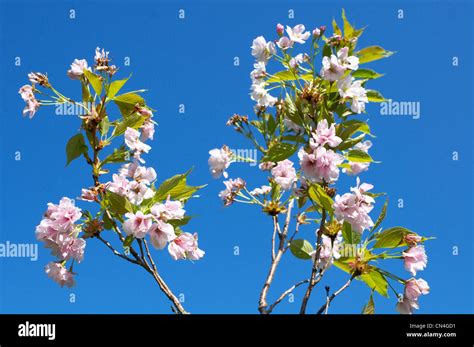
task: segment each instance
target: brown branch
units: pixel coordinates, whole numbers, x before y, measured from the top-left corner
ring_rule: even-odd
[[[322,209],[321,223],[317,233],[317,248],[315,256],[313,263],[311,275],[309,283],[305,294],[303,298],[302,303],[300,310],[300,314],[305,314],[306,312],[307,305],[313,289],[317,283],[321,280],[324,274],[324,269],[319,272],[319,277],[317,277],[318,271],[319,261],[321,249],[322,236],[326,217],[326,210]]]
[[[122,254],[115,249],[111,244],[100,236],[100,234],[95,235],[96,239],[97,238],[109,248],[113,253],[121,258],[126,260],[132,263],[139,265],[141,265],[141,263],[133,259],[126,256],[127,255]]]
[[[288,295],[293,292],[296,288],[305,283],[309,282],[309,279],[304,279],[306,280],[303,280],[294,285],[284,292],[281,295],[275,302],[271,305],[270,306],[266,312],[268,314],[270,314],[277,305]]]
[[[274,230],[278,230],[279,239],[279,243],[278,250],[275,256],[273,256],[274,248],[272,250],[272,259],[269,271],[261,292],[260,296],[258,309],[261,314],[268,314],[267,307],[268,306],[267,299],[269,289],[272,283],[278,266],[283,255],[285,251],[286,241],[287,236],[291,217],[291,213],[294,202],[294,198],[289,202],[288,206],[285,222],[283,229],[284,230],[280,230],[277,216],[273,217],[274,225]],[[273,247],[273,241],[272,244]]]
[[[99,234],[97,237],[101,241],[118,256],[128,261],[143,267],[147,272],[151,274],[161,290],[174,305],[173,312],[181,314],[188,314],[177,297],[176,297],[158,272],[155,264],[152,258],[147,244],[145,240],[142,240],[145,246],[147,256],[152,265],[148,264],[144,255],[143,246],[141,240],[138,240],[141,256],[138,254],[132,246],[129,247],[130,253],[134,256],[135,260],[123,255],[114,249],[112,245],[107,241],[103,239]],[[98,142],[97,131],[97,125],[90,131],[94,134],[92,146],[94,154],[92,160],[86,156],[85,157],[87,162],[92,168],[92,175],[95,187],[100,187],[99,175],[99,163],[100,165],[99,152],[101,149]],[[106,208],[104,212],[110,221],[115,232],[122,243],[126,240],[109,210]],[[101,116],[105,114],[105,96],[101,103],[100,114]]]
[[[317,314],[320,314],[325,311],[326,311],[327,314],[327,311],[331,302],[341,293],[346,289],[347,289],[355,277],[356,277],[354,273],[349,280],[339,289],[335,292],[328,298],[327,299],[326,303],[323,305],[321,307],[318,311]]]

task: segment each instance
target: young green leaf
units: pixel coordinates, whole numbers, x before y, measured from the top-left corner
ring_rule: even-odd
[[[348,152],[346,156],[348,161],[355,162],[373,162],[373,160],[371,156],[367,153],[361,150],[355,149],[353,149]]]
[[[129,77],[125,79],[117,80],[113,81],[109,86],[107,92],[107,98],[109,99],[113,99],[116,95],[129,79],[131,77]]]
[[[388,283],[384,275],[377,271],[377,268],[372,268],[369,273],[363,274],[360,277],[361,280],[366,283],[366,284],[370,289],[374,290],[380,294],[385,297],[388,297]]]
[[[84,74],[94,90],[98,96],[100,96],[102,92],[102,78],[94,73],[86,69],[84,69]]]
[[[334,203],[331,197],[328,196],[323,188],[318,184],[315,184],[311,185],[308,191],[309,198],[316,204],[322,207],[331,215],[332,215],[334,208],[333,210],[333,205]]]
[[[296,152],[297,148],[298,147],[294,144],[280,142],[269,148],[267,152],[260,161],[265,162],[278,162],[286,159],[290,157]]]
[[[375,307],[373,297],[373,290],[370,296],[369,301],[366,305],[365,305],[363,309],[362,314],[375,314]]]
[[[357,52],[356,53],[356,54],[359,58],[359,64],[361,64],[377,60],[391,56],[394,52],[387,51],[381,47],[379,46],[371,46],[363,49]]]
[[[367,90],[367,97],[370,102],[382,102],[386,101],[386,100],[381,93],[375,90]]]
[[[381,74],[380,74],[370,69],[359,69],[353,72],[352,73],[352,77],[356,78],[367,79],[376,79],[381,77],[385,75]]]
[[[307,260],[312,258],[311,254],[315,251],[314,250],[313,246],[307,240],[301,239],[296,239],[291,242],[290,247],[291,252],[296,258]]]
[[[376,240],[377,240],[373,248],[395,248],[400,246],[404,244],[404,237],[409,234],[414,232],[406,228],[397,226],[398,227],[389,228],[378,234],[377,233]]]
[[[66,167],[70,162],[88,151],[88,147],[85,144],[84,138],[81,132],[78,134],[74,135],[68,142],[66,146],[66,152],[67,160]]]
[[[121,215],[122,215],[129,212],[133,212],[133,206],[129,200],[125,197],[110,191],[107,191],[107,195],[109,203],[110,210],[114,213]]]

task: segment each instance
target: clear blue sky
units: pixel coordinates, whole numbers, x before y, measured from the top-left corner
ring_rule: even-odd
[[[375,184],[375,191],[386,191],[392,199],[384,226],[402,225],[437,239],[427,244],[429,267],[419,275],[431,285],[431,294],[420,299],[420,313],[473,313],[473,271],[472,91],[472,7],[466,2],[454,1],[386,2],[296,1],[241,2],[193,1],[170,2],[118,1],[2,1],[0,14],[1,126],[0,242],[35,242],[34,229],[39,222],[47,202],[58,202],[62,196],[77,197],[81,188],[90,184],[90,176],[84,164],[77,160],[65,169],[65,144],[79,126],[78,118],[54,115],[54,109],[41,109],[32,121],[21,117],[23,103],[16,90],[27,81],[26,74],[31,71],[47,72],[57,87],[67,95],[78,97],[78,83],[68,79],[65,73],[74,58],[86,58],[91,62],[95,46],[106,47],[120,68],[119,76],[134,75],[127,87],[131,89],[148,88],[147,101],[155,109],[159,127],[147,164],[154,166],[161,180],[195,166],[190,182],[194,184],[210,184],[187,206],[190,214],[196,216],[186,231],[199,232],[201,246],[207,251],[204,260],[195,263],[172,260],[166,252],[157,254],[159,267],[173,290],[185,294],[185,308],[195,313],[256,313],[258,297],[269,264],[270,220],[254,207],[236,205],[225,209],[216,195],[223,187],[221,182],[211,180],[207,166],[208,150],[226,143],[233,148],[249,148],[249,143],[224,124],[232,113],[251,114],[253,104],[248,95],[253,61],[249,47],[253,38],[259,35],[273,38],[276,22],[293,25],[303,23],[309,28],[327,24],[345,7],[350,20],[358,26],[368,26],[360,41],[360,47],[377,44],[398,53],[368,66],[387,75],[370,85],[395,101],[421,102],[421,119],[381,116],[379,104],[369,104],[367,116],[376,138],[371,153],[373,157],[384,162],[362,175],[362,180]],[[70,290],[62,289],[44,276],[43,267],[51,258],[48,251],[41,247],[38,261],[0,258],[0,312],[11,313],[142,313],[169,312],[169,305],[147,274],[109,253],[101,244],[91,240],[87,246],[84,262],[76,268],[78,285]],[[289,254],[282,264],[272,291],[273,297],[309,274],[309,263],[293,258]],[[370,294],[364,283],[356,283],[335,301],[330,310],[335,313],[359,313]],[[309,311],[313,311],[323,303],[325,283],[335,288],[345,283],[346,275],[334,267],[314,294]],[[252,185],[264,183],[264,175],[245,164],[236,164],[230,169],[233,176],[241,175]],[[393,313],[396,300],[393,296],[388,300],[377,295],[375,301],[377,313]],[[298,312],[298,304],[283,302],[277,312],[284,313]],[[399,261],[387,266],[408,279]],[[76,293],[76,303],[68,303],[68,293]],[[186,20],[178,20],[178,11],[186,10]],[[295,19],[287,19],[288,9],[295,9]],[[178,114],[178,104],[185,104],[186,114]],[[307,227],[302,234],[309,239],[314,231]],[[404,209],[396,208],[398,198],[404,198]],[[397,19],[397,9],[404,9],[404,20]],[[459,56],[459,66],[452,67],[452,56]],[[69,20],[70,8],[76,9],[76,19]],[[452,256],[452,246],[459,246],[459,256]],[[459,161],[451,160],[453,150],[459,152]],[[15,151],[21,151],[21,161],[14,161]],[[123,59],[130,56],[131,66],[123,66]],[[354,183],[352,178],[341,181],[346,187]],[[21,57],[21,66],[14,66],[14,57]],[[240,57],[240,67],[233,66],[235,56]],[[234,246],[240,246],[240,256],[234,256]],[[296,292],[296,302],[301,302],[301,289]],[[384,201],[379,200],[374,217]]]

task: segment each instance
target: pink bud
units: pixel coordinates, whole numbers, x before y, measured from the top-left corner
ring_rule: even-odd
[[[314,38],[316,38],[320,37],[321,33],[321,30],[317,28],[315,29],[314,29],[312,33]]]
[[[282,24],[278,23],[276,27],[276,31],[279,36],[283,35],[284,31],[284,26]]]

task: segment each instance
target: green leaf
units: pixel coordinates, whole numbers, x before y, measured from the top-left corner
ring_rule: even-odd
[[[376,235],[376,242],[373,248],[395,248],[404,244],[404,237],[409,234],[413,232],[406,228],[397,226],[392,228],[387,229]]]
[[[380,294],[385,297],[388,297],[388,293],[387,291],[388,287],[388,283],[384,275],[383,275],[374,268],[369,272],[369,273],[360,275],[360,279],[371,289],[374,290]]]
[[[134,115],[124,118],[116,125],[112,134],[112,137],[120,136],[121,135],[125,132],[128,127],[135,129],[136,129],[140,128],[143,124],[145,120],[146,119],[139,114],[134,114]]]
[[[68,142],[66,146],[66,150],[67,160],[66,167],[70,162],[88,151],[88,147],[85,144],[84,138],[81,132],[78,134],[74,135]]]
[[[352,77],[356,78],[367,79],[376,79],[381,77],[385,75],[381,74],[380,74],[370,69],[359,69],[353,72],[352,73]]]
[[[309,81],[313,80],[313,75],[311,74],[305,74],[301,75],[291,72],[293,71],[287,70],[283,70],[278,72],[277,72],[270,77],[265,81],[268,83],[277,83],[290,81],[294,81],[300,79],[306,80]]]
[[[187,177],[191,170],[189,170],[185,173],[176,175],[164,181],[159,187],[155,193],[153,200],[155,202],[162,201],[168,198],[175,200],[186,199],[190,197],[197,191],[206,185],[198,186],[189,186],[186,181]]]
[[[348,138],[357,132],[361,132],[372,136],[371,131],[369,126],[366,122],[358,120],[352,119],[354,120],[349,120],[342,123],[341,124],[337,129],[337,134],[340,138],[344,140]]]
[[[116,95],[129,79],[131,77],[129,77],[125,79],[117,80],[113,81],[109,86],[107,92],[107,98],[109,99],[113,99]]]
[[[168,221],[166,222],[170,224],[175,228],[181,226],[183,226],[189,223],[189,221],[193,218],[190,216],[185,216],[181,219],[166,220]]]
[[[356,54],[359,58],[359,64],[361,64],[377,60],[391,56],[394,52],[387,51],[381,47],[379,46],[371,46],[363,49],[357,52],[356,53]]]
[[[342,231],[343,238],[346,244],[353,245],[359,244],[361,239],[361,235],[357,232],[353,231],[351,226],[346,220],[343,224]]]
[[[375,307],[373,297],[373,291],[370,296],[369,301],[364,307],[362,313],[363,314],[375,314]]]
[[[380,214],[377,220],[371,230],[371,232],[372,232],[378,228],[383,221],[386,216],[387,208],[388,204],[388,200],[387,198],[383,206]]]
[[[334,203],[331,197],[328,196],[323,188],[318,184],[315,184],[311,185],[308,191],[309,198],[315,203],[320,206],[324,208],[331,216],[333,212],[333,205]]]
[[[355,149],[348,151],[346,158],[347,157],[348,160],[352,162],[372,162],[374,161],[371,156],[367,153],[361,150]]]
[[[104,228],[107,230],[111,230],[113,227],[113,223],[108,216],[107,212],[106,214],[105,212],[102,217],[103,223]]]
[[[370,102],[382,102],[386,101],[386,100],[383,95],[379,92],[375,90],[367,90],[367,94],[366,92],[367,97]]]
[[[347,19],[344,8],[343,10],[342,8],[342,15],[344,32],[344,36],[351,39],[354,32],[354,28],[349,22]]]
[[[265,154],[261,160],[261,162],[278,162],[286,159],[290,157],[296,152],[297,148],[298,147],[294,144],[280,142],[274,145],[270,148],[268,149],[266,154]]]
[[[314,252],[314,249],[310,242],[306,240],[302,239],[296,239],[291,242],[290,247],[291,252],[296,258],[307,260],[312,258],[311,254]]]
[[[332,50],[330,45],[326,44],[325,44],[323,48],[322,55],[324,57],[330,57],[332,54]]]
[[[101,164],[102,165],[109,163],[119,163],[128,161],[130,155],[128,150],[123,146],[120,147],[115,149],[114,150],[114,151],[103,160]]]
[[[118,107],[123,117],[127,117],[133,113],[137,104],[140,106],[144,106],[145,102],[144,98],[137,94],[132,92],[116,96],[112,99]]]
[[[101,134],[101,135],[105,135],[108,133],[110,126],[110,122],[108,116],[105,116],[101,121],[99,124],[99,130]]]
[[[102,92],[102,78],[94,73],[86,69],[84,69],[84,74],[94,90],[98,96],[100,96]]]
[[[337,23],[333,17],[332,23],[334,34],[339,35],[343,36],[342,35],[342,33]]]
[[[355,138],[351,138],[347,139],[340,144],[336,149],[341,151],[349,149],[353,147],[357,144],[361,142],[365,139],[365,135],[363,134],[361,134],[361,135]],[[350,169],[350,164],[349,167]]]
[[[109,203],[110,209],[112,212],[117,214],[122,215],[129,212],[133,212],[133,207],[130,201],[125,197],[110,191],[107,191],[107,195]]]

